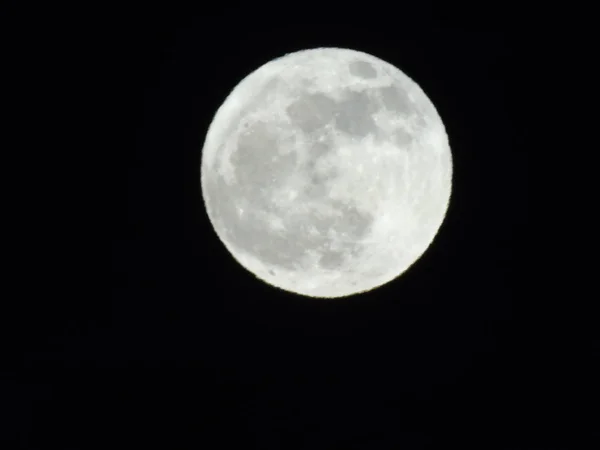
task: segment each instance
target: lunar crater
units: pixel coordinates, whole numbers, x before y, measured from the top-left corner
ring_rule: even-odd
[[[368,62],[360,60],[356,60],[349,63],[349,70],[351,74],[360,78],[368,79],[372,79],[378,77],[378,73],[376,69]]]

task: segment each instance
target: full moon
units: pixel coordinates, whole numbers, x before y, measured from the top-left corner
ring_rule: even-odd
[[[422,256],[433,241],[446,215],[451,193],[452,175],[452,157],[445,128],[436,108],[421,88],[398,68],[374,56],[354,50],[338,48],[316,48],[287,54],[264,64],[239,82],[216,112],[207,132],[201,157],[201,187],[207,214],[218,237],[237,262],[260,280],[285,291],[316,298],[338,298],[372,290],[397,278]]]

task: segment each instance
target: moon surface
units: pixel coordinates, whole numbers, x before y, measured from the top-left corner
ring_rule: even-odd
[[[444,125],[432,102],[416,83],[396,67],[374,56],[354,50],[338,48],[317,48],[290,53],[266,63],[244,78],[231,92],[217,111],[206,135],[201,159],[201,181],[203,198],[209,219],[223,245],[243,267],[268,284],[289,292],[320,298],[337,298],[371,290],[395,279],[417,261],[434,240],[446,214],[451,193],[452,175],[452,157]]]

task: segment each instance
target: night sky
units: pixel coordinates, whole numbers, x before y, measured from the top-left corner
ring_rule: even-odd
[[[532,272],[530,195],[533,149],[526,144],[525,110],[535,103],[527,93],[536,80],[536,67],[528,52],[532,39],[511,21],[513,14],[490,11],[485,16],[451,9],[426,9],[343,15],[296,12],[305,5],[284,3],[279,10],[245,8],[180,10],[143,7],[116,13],[119,26],[107,27],[103,38],[115,57],[109,69],[122,94],[106,126],[114,119],[125,128],[107,152],[114,165],[109,177],[114,186],[110,290],[99,298],[100,286],[82,292],[80,300],[45,309],[51,319],[24,343],[11,425],[23,448],[285,449],[585,449],[591,442],[591,425],[572,418],[578,403],[570,388],[577,378],[568,372],[576,357],[557,332],[557,311],[540,297]],[[200,159],[204,136],[216,110],[239,81],[267,61],[293,51],[323,46],[344,47],[370,53],[398,67],[416,81],[432,100],[445,124],[453,156],[453,191],[447,216],[432,246],[403,276],[371,292],[339,300],[310,299],[268,286],[238,264],[218,239],[204,209],[200,188]]]

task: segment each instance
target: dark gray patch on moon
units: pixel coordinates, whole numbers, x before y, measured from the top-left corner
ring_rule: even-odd
[[[315,172],[311,172],[308,176],[308,180],[306,184],[303,188],[302,192],[308,199],[315,200],[321,199],[326,197],[330,188],[328,183],[335,178],[335,175],[326,176],[328,175],[319,174]]]
[[[336,104],[335,100],[323,94],[310,94],[304,93],[286,108],[286,111],[293,124],[298,126],[301,130],[307,133],[311,133],[323,128],[326,125],[331,122],[334,116],[336,108]]]
[[[325,269],[329,269],[331,270],[339,268],[343,265],[345,259],[344,252],[340,251],[336,251],[328,250],[323,253],[318,262],[319,266]]]
[[[206,195],[215,218],[221,222],[220,228],[225,234],[226,240],[239,250],[247,253],[270,265],[291,269],[301,260],[309,246],[300,239],[290,239],[289,235],[272,231],[265,219],[264,212],[272,211],[275,216],[281,217],[281,212],[277,211],[271,203],[271,196],[273,191],[286,183],[288,178],[296,169],[296,154],[292,152],[284,154],[279,151],[277,138],[269,130],[266,124],[257,122],[239,136],[237,149],[231,156],[231,162],[235,171],[236,181],[229,186],[222,177],[216,175],[207,177],[206,187],[207,191]],[[244,212],[239,214],[238,205],[244,208]]]
[[[379,130],[371,116],[378,110],[377,100],[365,92],[347,91],[343,99],[338,101],[324,94],[303,94],[285,109],[288,116],[294,125],[299,127],[305,133],[312,134],[321,130],[327,125],[333,122],[336,129],[352,136],[359,137],[364,137],[371,133],[377,134]]]
[[[336,201],[332,201],[332,203],[341,213],[341,217],[336,222],[333,227],[334,231],[346,235],[348,239],[355,240],[360,240],[368,235],[370,227],[374,220],[371,215],[360,211],[356,206]]]
[[[325,157],[329,154],[335,151],[333,144],[330,140],[324,140],[326,141],[316,142],[311,145],[308,152],[308,158],[306,159],[304,171],[311,172],[315,171],[319,160]]]
[[[379,96],[385,109],[391,112],[396,113],[408,118],[410,117],[416,127],[426,127],[426,122],[423,115],[422,107],[411,100],[407,92],[395,86],[388,86],[379,89]],[[400,141],[406,140],[406,136],[397,136],[396,139]]]
[[[349,72],[353,75],[360,78],[369,79],[376,78],[378,74],[376,70],[370,63],[364,61],[356,60],[358,61],[353,61],[349,63]]]
[[[333,144],[329,139],[324,141],[316,142],[311,146],[310,150],[310,154],[311,158],[320,158],[330,153],[335,150]]]
[[[293,152],[285,153],[280,152],[277,137],[272,134],[264,123],[258,122],[239,136],[236,149],[231,156],[231,162],[235,170],[236,179],[249,190],[250,196],[254,198],[259,197],[261,192],[279,184],[284,183],[288,176],[294,171],[297,159],[297,155]]]
[[[360,137],[364,137],[371,133],[376,133],[378,129],[371,115],[376,111],[376,105],[373,99],[372,100],[366,92],[354,92],[350,91],[346,95],[344,99],[338,103],[337,108],[338,111],[335,117],[335,128],[352,136]]]
[[[394,143],[398,146],[402,148],[408,148],[413,141],[413,137],[409,132],[402,128],[399,128],[394,131],[393,136]]]
[[[400,113],[404,115],[411,115],[414,111],[414,106],[406,94],[393,86],[388,86],[379,89],[380,98],[385,108],[389,111]]]

